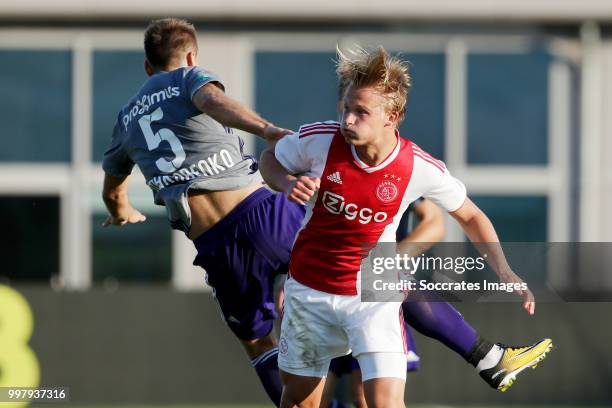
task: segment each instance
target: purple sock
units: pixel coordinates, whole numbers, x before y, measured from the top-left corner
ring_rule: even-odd
[[[251,361],[254,368],[267,394],[274,404],[278,407],[280,406],[282,387],[278,365],[278,348],[275,348],[263,353]]]
[[[421,301],[412,300],[403,303],[402,307],[405,321],[420,333],[428,337],[436,339],[469,361],[471,355],[477,343],[478,335],[474,328],[466,322],[461,314],[451,305],[447,302],[440,301],[436,301],[432,294],[423,294],[424,299],[430,299],[435,301]]]

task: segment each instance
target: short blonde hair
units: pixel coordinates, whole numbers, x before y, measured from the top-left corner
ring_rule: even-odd
[[[386,107],[387,111],[395,111],[399,113],[398,125],[404,119],[408,93],[412,85],[408,64],[396,57],[390,56],[383,47],[379,45],[377,49],[368,50],[358,47],[344,53],[337,47],[337,72],[339,80],[339,95],[342,99],[347,88],[352,85],[356,87],[364,87],[371,86],[377,89],[389,101]]]

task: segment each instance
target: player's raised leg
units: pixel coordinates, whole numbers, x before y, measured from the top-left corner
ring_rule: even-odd
[[[478,334],[474,328],[469,324],[457,310],[448,303],[434,299],[428,302],[424,295],[419,292],[412,292],[411,295],[419,296],[423,299],[413,299],[402,304],[402,309],[406,320],[415,330],[424,335],[437,340],[463,357],[464,359],[469,360],[471,354],[474,350],[478,339]]]
[[[485,358],[479,361],[476,367],[481,377],[493,387],[503,392],[510,388],[515,380],[517,375],[528,368],[535,368],[539,362],[543,360],[547,354],[553,347],[551,339],[543,339],[530,346],[507,346],[499,343],[493,346]]]
[[[432,293],[414,292],[414,296],[419,296],[418,300],[407,301],[402,304],[403,313],[407,323],[422,334],[439,341],[462,357],[477,370],[481,377],[492,387],[501,391],[506,391],[513,383],[516,378],[525,368],[532,367],[545,358],[547,353],[552,349],[552,342],[548,339],[544,339],[532,345],[508,347],[500,343],[496,344],[481,336],[477,332],[450,303],[442,301]],[[495,375],[499,370],[504,370],[501,374]]]
[[[279,376],[278,369],[278,349],[275,335],[271,333],[258,339],[248,340],[240,340],[251,361],[251,363],[259,378],[266,392],[271,400],[278,406],[280,403],[280,398],[282,387]]]
[[[280,404],[282,388],[278,370],[278,351],[276,339],[272,332],[274,320],[278,317],[274,301],[274,283],[276,275],[286,271],[287,266],[284,260],[289,258],[292,241],[303,215],[303,208],[287,202],[284,196],[272,193],[265,189],[259,189],[242,202],[224,218],[194,241],[198,254],[193,264],[201,266],[207,271],[207,282],[214,290],[214,296],[225,322],[244,347],[259,378],[268,395],[276,405]]]

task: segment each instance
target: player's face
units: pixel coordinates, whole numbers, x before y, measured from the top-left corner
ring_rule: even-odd
[[[358,87],[350,86],[346,91],[344,95],[341,113],[342,134],[347,142],[356,146],[360,146],[368,144],[378,139],[388,130],[394,130],[394,124],[391,115],[386,112],[385,106],[387,99],[381,95],[379,91],[372,87]]]

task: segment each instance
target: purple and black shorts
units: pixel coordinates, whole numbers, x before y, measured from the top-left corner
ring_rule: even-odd
[[[292,246],[304,216],[305,208],[288,201],[284,195],[261,188],[254,192],[219,222],[193,241],[197,250],[197,255],[193,263],[204,268],[207,274],[207,282],[213,289],[214,295],[220,307],[224,320],[237,337],[244,340],[250,340],[266,336],[272,329],[274,320],[277,316],[274,306],[274,280],[277,275],[287,273]]]

